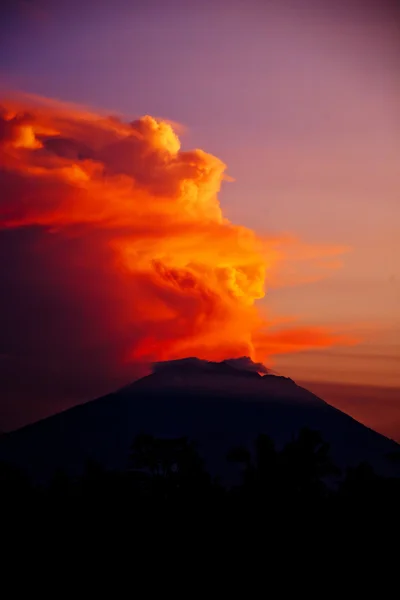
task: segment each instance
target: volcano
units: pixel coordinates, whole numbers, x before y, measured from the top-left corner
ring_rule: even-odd
[[[291,379],[271,373],[263,366],[244,357],[220,362],[206,361],[194,358],[156,363],[153,367],[153,373],[115,392],[57,414],[2,436],[0,447],[0,459],[23,468],[38,482],[47,482],[56,469],[62,468],[70,474],[80,475],[89,459],[94,460],[109,469],[123,469],[127,467],[130,446],[136,434],[144,432],[160,437],[188,437],[196,443],[210,473],[227,481],[233,476],[226,460],[227,453],[232,447],[243,445],[251,448],[258,433],[268,434],[280,448],[304,427],[319,431],[325,440],[330,443],[332,456],[338,466],[344,468],[365,461],[370,463],[378,473],[385,475],[400,475],[398,466],[389,460],[388,456],[399,451],[400,447],[393,441],[363,425],[298,385]]]

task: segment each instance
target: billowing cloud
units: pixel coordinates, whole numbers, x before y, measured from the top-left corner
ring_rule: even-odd
[[[9,394],[27,385],[18,393],[21,397],[36,389],[70,398],[70,402],[114,386],[135,374],[135,365],[190,356],[214,360],[244,356],[260,361],[277,352],[332,345],[337,339],[328,331],[298,330],[268,334],[268,318],[255,304],[264,296],[269,273],[272,279],[284,255],[284,241],[260,238],[251,230],[234,224],[224,217],[217,197],[225,176],[225,163],[200,149],[184,151],[171,124],[146,116],[130,123],[59,104],[27,100],[4,102],[0,114],[0,248],[2,259],[0,268],[1,316],[0,367]]]

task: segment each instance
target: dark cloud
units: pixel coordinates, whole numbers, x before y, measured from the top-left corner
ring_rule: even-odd
[[[267,374],[271,372],[265,365],[260,362],[255,362],[249,357],[240,357],[236,358],[226,359],[224,362],[233,367],[239,370],[247,371],[252,372],[256,372],[262,374]]]
[[[78,161],[90,159],[96,159],[95,151],[84,144],[72,139],[59,136],[54,136],[41,140],[46,150],[60,157],[75,161]]]
[[[194,370],[198,372],[213,372],[223,365],[227,365],[239,371],[252,372],[262,374],[267,374],[271,372],[266,366],[259,362],[255,362],[249,357],[242,357],[226,359],[220,362],[204,360],[194,357],[157,362],[152,365],[152,373],[183,372],[186,370]]]

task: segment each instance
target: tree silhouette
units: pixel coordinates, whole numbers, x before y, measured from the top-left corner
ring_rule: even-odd
[[[304,427],[299,433],[298,437],[286,444],[280,454],[279,458],[282,480],[286,489],[286,493],[297,499],[303,497],[308,499],[313,496],[325,495],[327,489],[325,482],[328,477],[337,476],[340,472],[333,462],[330,456],[330,447],[328,443],[324,441],[319,432]]]
[[[210,484],[210,479],[204,468],[203,462],[198,453],[194,444],[185,437],[169,439],[158,438],[143,433],[136,436],[132,444],[129,460],[130,471],[136,476],[141,475],[143,479],[142,490],[153,496],[157,494],[161,497],[170,499],[196,492]]]
[[[338,471],[331,459],[328,445],[317,431],[304,429],[282,448],[277,448],[268,436],[261,434],[255,439],[253,448],[235,447],[227,455],[228,461],[239,466],[240,485],[217,485],[206,471],[194,443],[186,438],[159,438],[146,434],[137,435],[131,445],[128,468],[122,471],[106,470],[99,464],[89,460],[83,475],[69,478],[63,471],[56,472],[48,487],[33,487],[26,476],[13,467],[0,465],[1,501],[7,507],[3,513],[14,527],[17,522],[45,524],[60,538],[69,534],[69,527],[84,528],[91,533],[98,531],[103,535],[121,532],[135,540],[143,533],[143,539],[162,538],[166,545],[179,531],[184,533],[183,539],[202,537],[204,523],[208,529],[207,535],[227,540],[229,536],[256,532],[260,536],[270,535],[274,528],[282,535],[283,529],[296,538],[299,550],[312,531],[321,542],[321,536],[343,535],[357,521],[364,528],[364,512],[378,523],[376,531],[390,528],[397,516],[400,499],[400,479],[377,476],[369,465],[363,464],[348,469],[341,481],[337,480]],[[16,517],[12,522],[8,517],[12,511]],[[384,517],[388,523],[382,525]]]
[[[241,491],[244,496],[262,503],[268,502],[272,500],[276,494],[277,490],[278,470],[278,455],[273,440],[264,434],[260,434],[255,441],[255,450],[253,458],[247,449],[243,447],[236,447],[229,452],[227,457],[229,461],[240,465],[242,473],[242,479],[243,483]]]
[[[329,446],[322,438],[319,433],[308,429],[303,429],[296,438],[285,445],[281,451],[277,451],[273,442],[267,435],[261,434],[256,438],[253,456],[243,447],[234,448],[228,455],[228,460],[240,465],[242,474],[242,484],[239,491],[242,498],[248,501],[254,506],[271,506],[276,510],[286,504],[293,504],[302,501],[308,502],[312,501],[317,502],[327,495],[326,479],[340,473],[331,460]]]

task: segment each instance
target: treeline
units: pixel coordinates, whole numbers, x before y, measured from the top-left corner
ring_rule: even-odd
[[[237,471],[237,484],[228,488],[208,473],[194,443],[186,438],[162,439],[145,434],[139,435],[133,440],[125,471],[105,471],[99,464],[88,462],[83,476],[72,478],[62,471],[57,472],[47,487],[34,486],[26,475],[7,465],[1,465],[0,474],[3,524],[23,523],[65,532],[72,528],[92,526],[124,533],[169,530],[172,536],[178,531],[203,532],[212,530],[215,536],[223,531],[257,531],[257,535],[279,529],[335,533],[345,523],[384,527],[389,523],[391,528],[399,522],[400,500],[400,479],[378,476],[368,464],[361,464],[342,473],[332,461],[329,446],[317,432],[305,429],[279,451],[267,435],[258,436],[251,451],[242,447],[232,448],[226,458]]]

